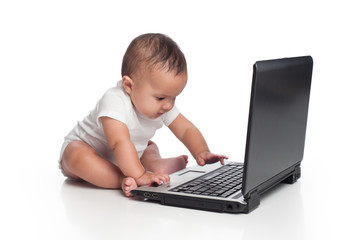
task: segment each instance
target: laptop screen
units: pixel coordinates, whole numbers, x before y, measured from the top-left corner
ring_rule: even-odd
[[[248,128],[245,159],[245,172],[243,186],[243,194],[245,195],[256,188],[261,193],[264,189],[258,188],[267,188],[264,183],[268,181],[272,178],[272,182],[284,180],[274,179],[282,172],[295,166],[300,163],[303,157],[310,91],[312,73],[313,61],[310,56],[303,57],[289,58],[255,62],[253,70],[253,77],[249,116]]]

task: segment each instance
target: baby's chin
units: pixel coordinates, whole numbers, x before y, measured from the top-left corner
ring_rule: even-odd
[[[164,114],[157,114],[159,113],[151,115],[146,114],[142,114],[145,116],[150,119],[154,119],[153,120],[158,118],[162,116]]]
[[[164,113],[155,113],[151,114],[142,114],[151,119],[156,119],[162,116]]]

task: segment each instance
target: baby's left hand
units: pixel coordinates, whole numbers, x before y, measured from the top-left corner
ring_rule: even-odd
[[[228,159],[228,157],[223,155],[214,154],[209,152],[203,152],[197,155],[196,160],[198,164],[198,165],[203,166],[206,164],[211,164],[220,161],[221,164],[224,165],[224,159]]]

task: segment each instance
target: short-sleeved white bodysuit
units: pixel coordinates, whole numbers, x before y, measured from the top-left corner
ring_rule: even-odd
[[[106,116],[121,121],[129,128],[130,138],[135,147],[139,157],[140,158],[147,147],[149,141],[154,135],[157,129],[161,128],[164,125],[169,126],[179,114],[179,110],[175,106],[168,112],[156,119],[151,119],[143,115],[136,110],[133,105],[128,94],[123,90],[122,81],[119,81],[116,87],[110,88],[97,103],[95,109],[74,127],[66,137],[61,150],[59,161],[60,162],[65,149],[68,144],[73,141],[78,140],[85,142],[97,151],[100,156],[115,163],[115,159],[111,150],[108,145],[104,132],[100,118]]]

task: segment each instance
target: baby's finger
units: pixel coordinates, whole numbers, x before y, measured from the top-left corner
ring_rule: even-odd
[[[226,159],[228,159],[228,157],[224,155],[215,155],[219,158]]]
[[[167,175],[165,177],[166,180],[165,183],[169,183],[170,181],[170,177],[171,176]]]
[[[165,175],[164,178],[164,183],[169,183],[170,179],[169,175]]]
[[[164,174],[160,175],[159,174],[159,178],[161,182],[165,183],[169,183],[170,177],[168,175]]]

